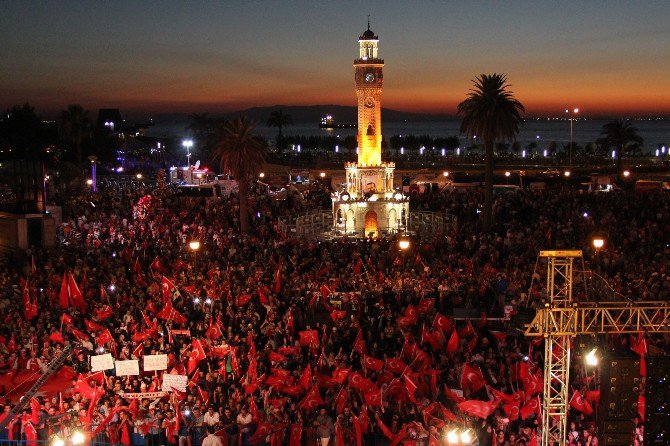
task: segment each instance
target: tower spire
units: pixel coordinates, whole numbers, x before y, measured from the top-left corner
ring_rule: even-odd
[[[368,14],[367,17],[367,29],[370,30],[370,14]]]

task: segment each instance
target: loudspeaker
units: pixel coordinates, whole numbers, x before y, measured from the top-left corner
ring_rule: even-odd
[[[648,357],[647,362],[647,374],[645,392],[645,415],[644,444],[658,446],[670,446],[670,357],[664,356]]]
[[[670,427],[668,424],[668,417],[664,415],[660,417],[656,416],[650,416],[646,415],[644,426],[644,446],[665,446],[670,445]]]
[[[603,433],[602,438],[602,442],[603,446],[630,446],[633,442],[633,433],[631,429],[631,432],[623,433]]]
[[[649,357],[647,360],[647,374],[645,392],[646,413],[650,415],[670,415],[670,357],[662,356],[664,357]]]
[[[602,420],[612,421],[615,420],[631,420],[635,418],[637,414],[637,406],[640,387],[640,379],[639,372],[640,362],[639,357],[635,356],[625,357],[617,355],[606,358],[601,371],[601,397],[600,402],[601,406],[600,415]]]

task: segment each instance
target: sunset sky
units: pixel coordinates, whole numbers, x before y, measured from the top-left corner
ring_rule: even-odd
[[[452,113],[468,91],[473,77],[481,73],[507,72],[513,91],[531,115],[558,115],[567,107],[578,107],[587,115],[670,115],[670,4],[666,1],[509,1],[306,1],[290,0],[197,2],[164,0],[160,1],[3,1],[0,17],[0,109],[28,101],[44,114],[56,112],[70,103],[80,103],[90,109],[113,107],[135,114],[202,111],[221,112],[266,105],[355,104],[352,61],[357,55],[357,37],[365,30],[367,14],[371,14],[372,29],[380,36],[380,56],[385,59],[383,107],[409,111]]]

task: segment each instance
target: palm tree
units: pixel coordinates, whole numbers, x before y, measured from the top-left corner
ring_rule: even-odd
[[[61,139],[74,145],[76,149],[78,166],[81,171],[83,167],[82,144],[85,139],[90,137],[92,129],[92,121],[87,111],[81,105],[76,104],[69,105],[67,109],[62,111],[58,124],[59,132]]]
[[[620,176],[622,173],[622,157],[624,152],[632,151],[638,149],[644,141],[642,137],[638,134],[638,129],[634,126],[630,120],[617,119],[603,125],[601,133],[601,137],[596,141],[602,146],[607,149],[614,148],[617,152],[617,167]]]
[[[207,137],[212,131],[216,121],[211,117],[209,113],[205,112],[206,113],[192,113],[188,115],[189,123],[186,127],[186,130],[192,132],[197,141],[201,143],[204,143]]]
[[[293,121],[291,115],[287,114],[284,114],[283,109],[279,109],[272,112],[266,123],[267,126],[272,127],[278,127],[278,132],[277,141],[281,140],[283,136],[282,131],[284,126],[292,125]]]
[[[470,92],[465,100],[458,105],[457,110],[462,119],[460,131],[471,138],[476,135],[485,146],[485,200],[483,214],[483,230],[490,231],[492,222],[493,191],[494,147],[497,142],[513,141],[523,123],[522,113],[526,111],[522,104],[515,98],[509,88],[506,75],[502,74],[482,74],[474,80],[474,87]]]
[[[252,133],[254,127],[252,122],[245,116],[231,121],[219,121],[210,137],[208,146],[210,147],[212,158],[219,161],[222,171],[230,174],[237,180],[239,194],[240,226],[241,232],[245,233],[249,231],[248,205],[248,198],[251,182],[265,162],[266,146],[264,142]]]

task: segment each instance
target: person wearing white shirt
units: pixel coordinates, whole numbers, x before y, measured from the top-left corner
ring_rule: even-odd
[[[214,429],[212,426],[208,426],[207,429],[208,434],[202,441],[202,445],[200,446],[223,446],[220,438],[214,434]]]
[[[218,424],[219,424],[220,419],[219,417],[219,413],[214,411],[214,408],[210,406],[204,416],[204,423],[208,426],[214,426]]]

